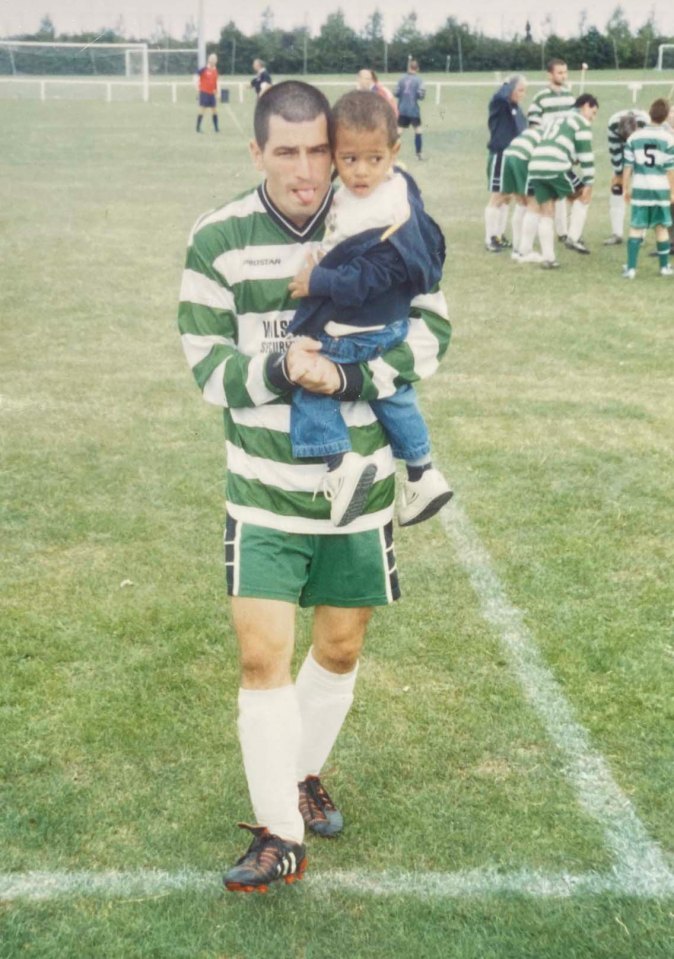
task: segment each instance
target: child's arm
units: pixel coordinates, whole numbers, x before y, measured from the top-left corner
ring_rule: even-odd
[[[328,269],[308,260],[307,264],[289,284],[293,300],[308,295],[330,299],[335,305],[344,307],[359,306],[372,297],[388,291],[393,287],[406,283],[409,279],[407,266],[398,251],[389,243],[380,243],[363,256],[355,257],[342,265]]]

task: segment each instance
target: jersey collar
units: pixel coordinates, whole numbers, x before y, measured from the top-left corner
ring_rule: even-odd
[[[262,183],[258,188],[258,192],[261,202],[272,219],[282,230],[296,240],[303,241],[311,238],[316,229],[322,225],[333,200],[333,189],[329,188],[318,210],[304,226],[299,227],[285,216],[273,203],[266,190],[266,183]]]

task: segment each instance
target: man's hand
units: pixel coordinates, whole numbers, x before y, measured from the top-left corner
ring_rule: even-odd
[[[297,299],[309,295],[309,285],[311,272],[318,262],[312,255],[308,255],[306,259],[304,267],[299,271],[289,285],[292,299]]]
[[[288,374],[293,383],[306,389],[310,392],[328,395],[335,393],[340,387],[342,381],[336,366],[333,362],[320,355],[321,343],[308,337],[300,337],[292,343],[286,355],[286,361]]]

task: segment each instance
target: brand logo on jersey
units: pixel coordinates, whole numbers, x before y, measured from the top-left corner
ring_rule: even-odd
[[[270,257],[268,258],[253,259],[249,258],[244,259],[244,264],[250,266],[260,266],[281,265],[281,257]]]

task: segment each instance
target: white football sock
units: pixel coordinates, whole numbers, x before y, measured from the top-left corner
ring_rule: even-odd
[[[508,222],[509,208],[509,203],[505,203],[498,208],[499,216],[498,236],[500,237],[505,236]]]
[[[511,227],[512,231],[512,236],[513,250],[519,253],[522,236],[522,224],[524,216],[526,212],[526,207],[518,203],[515,207],[513,214]]]
[[[289,686],[265,690],[240,689],[238,727],[245,771],[252,805],[258,824],[267,826],[270,832],[292,841],[303,842],[304,824],[299,810],[296,769],[301,737],[301,718],[295,687]]]
[[[317,662],[310,650],[298,674],[295,685],[302,723],[302,734],[297,769],[297,781],[302,781],[308,775],[319,775],[332,749],[352,704],[358,667],[346,674],[338,674],[328,671]]]
[[[518,252],[523,256],[530,254],[533,250],[534,243],[539,227],[540,216],[537,212],[527,209],[522,220],[520,244]]]
[[[541,216],[538,231],[542,254],[545,261],[554,261],[555,257],[554,248],[554,235],[555,225],[552,217],[545,216]]]
[[[625,208],[625,201],[623,195],[619,195],[609,194],[609,214],[612,234],[622,237],[624,230]]]
[[[559,237],[568,235],[568,214],[567,199],[558,199],[555,203],[554,223],[557,235]]]
[[[487,205],[484,215],[485,219],[485,241],[488,245],[492,237],[499,237],[500,210],[495,206]]]
[[[577,201],[572,204],[568,234],[569,238],[575,242],[581,238],[589,210],[589,204]]]

